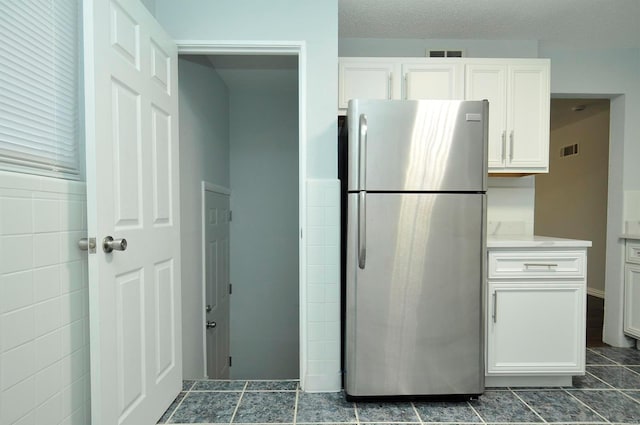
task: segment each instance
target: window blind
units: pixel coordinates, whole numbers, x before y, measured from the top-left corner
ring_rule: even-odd
[[[0,0],[0,99],[0,169],[72,179],[80,179],[79,148],[79,119],[80,47],[79,0]]]

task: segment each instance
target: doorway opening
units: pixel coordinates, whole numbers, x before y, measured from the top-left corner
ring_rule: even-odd
[[[300,337],[300,296],[302,265],[300,253],[301,203],[301,178],[303,174],[300,114],[300,76],[299,55],[289,53],[198,52],[194,55],[181,50],[179,58],[180,98],[180,137],[183,273],[183,367],[185,379],[298,379],[300,375],[301,342]],[[229,241],[226,260],[224,239],[207,238],[212,228],[227,220]],[[214,311],[224,299],[224,292],[230,293],[228,313]],[[225,344],[230,368],[222,365],[225,359]]]
[[[549,173],[535,176],[535,234],[555,236],[592,241],[588,259],[587,346],[604,346],[602,339],[604,312],[608,190],[610,115],[610,99],[599,99],[564,98],[551,100],[550,119],[550,146]]]

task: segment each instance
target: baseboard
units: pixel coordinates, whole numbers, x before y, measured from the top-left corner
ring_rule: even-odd
[[[596,289],[587,287],[587,294],[598,298],[604,299],[605,297],[605,292],[601,290]]]

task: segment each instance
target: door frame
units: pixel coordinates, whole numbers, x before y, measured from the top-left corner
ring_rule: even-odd
[[[303,230],[306,226],[307,137],[306,117],[307,113],[307,57],[305,41],[271,41],[267,40],[253,41],[183,40],[174,40],[178,49],[178,56],[183,55],[294,55],[298,57],[298,144],[299,156],[298,161],[299,205],[299,237],[298,241],[299,261],[299,371],[300,386],[304,388],[304,380],[306,367],[307,351],[306,330],[307,326],[306,297],[306,278],[307,272],[306,251],[303,236]]]
[[[201,183],[201,231],[202,237],[201,241],[202,265],[202,304],[201,308],[202,314],[202,323],[206,323],[207,319],[206,305],[207,303],[206,295],[207,287],[207,269],[206,246],[207,242],[206,233],[206,222],[207,218],[206,203],[206,192],[211,192],[231,197],[231,192],[228,188],[208,182],[203,180]],[[207,329],[203,325],[202,329],[203,347],[203,365],[204,375],[208,377],[207,362]]]

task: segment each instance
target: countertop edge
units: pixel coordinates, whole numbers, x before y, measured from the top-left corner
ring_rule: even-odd
[[[504,237],[488,236],[487,239],[487,248],[543,248],[587,248],[592,246],[592,241],[570,239],[539,236],[525,236],[521,237],[513,236]]]
[[[620,236],[621,239],[631,239],[640,240],[640,235],[636,234],[633,234],[625,233]]]

